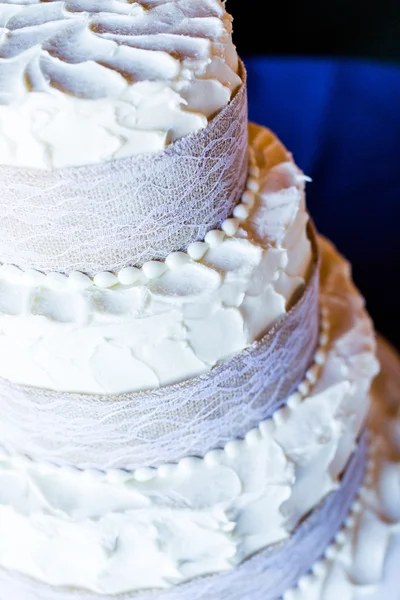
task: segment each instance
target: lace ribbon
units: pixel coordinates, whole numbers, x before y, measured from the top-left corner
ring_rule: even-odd
[[[339,489],[328,496],[323,503],[304,520],[286,542],[272,546],[250,558],[237,568],[223,574],[200,578],[167,590],[153,591],[114,596],[101,596],[70,589],[51,587],[39,583],[12,572],[0,571],[0,590],[3,598],[15,600],[111,600],[111,598],[122,600],[241,600],[247,598],[254,600],[278,600],[284,592],[294,586],[299,579],[322,555],[346,518],[364,475],[367,443],[365,434],[362,438],[345,472]]]
[[[313,270],[303,294],[283,319],[263,338],[235,357],[218,365],[208,373],[183,382],[148,391],[127,393],[115,396],[107,396],[49,391],[15,384],[0,378],[0,438],[2,446],[11,454],[24,454],[35,460],[46,460],[62,464],[69,463],[82,468],[93,467],[103,469],[110,467],[132,469],[175,461],[186,455],[204,456],[211,449],[221,447],[232,439],[244,436],[248,431],[273,414],[298,386],[311,362],[317,345],[319,330],[319,266],[317,250],[314,237],[314,259]]]
[[[192,242],[203,239],[208,231],[219,227],[237,204],[245,187],[248,165],[247,98],[245,68],[241,65],[243,83],[230,103],[201,131],[177,141],[156,155],[136,156],[115,160],[104,164],[45,171],[0,165],[0,262],[14,264],[24,269],[32,268],[44,272],[55,271],[60,272],[81,271],[92,275],[104,271],[117,271],[127,266],[141,266],[147,261],[165,258],[171,252],[186,249]]]

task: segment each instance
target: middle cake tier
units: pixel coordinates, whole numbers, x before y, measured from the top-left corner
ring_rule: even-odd
[[[23,271],[12,265],[3,265],[0,269],[0,378],[19,384],[58,391],[109,394],[152,389],[185,380],[209,371],[217,364],[241,352],[271,329],[289,310],[304,288],[311,270],[312,250],[307,233],[308,218],[304,196],[305,177],[294,164],[291,156],[270,131],[250,124],[250,162],[247,188],[240,203],[219,230],[210,231],[204,241],[192,244],[186,252],[173,253],[164,261],[146,263],[141,269],[129,268],[116,273],[100,273],[91,278],[81,273],[60,274]]]

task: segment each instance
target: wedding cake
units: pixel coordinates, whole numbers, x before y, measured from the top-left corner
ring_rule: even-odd
[[[368,427],[371,383],[378,371],[375,334],[360,294],[352,283],[349,265],[315,229],[305,208],[305,177],[274,133],[247,120],[246,72],[232,42],[232,21],[221,0],[3,0],[0,4],[0,398],[0,600],[152,599],[163,600],[354,599],[357,586],[379,581],[389,538],[387,522],[398,474],[389,457],[392,451],[379,445]],[[379,452],[385,461],[383,492],[379,495],[373,484]]]

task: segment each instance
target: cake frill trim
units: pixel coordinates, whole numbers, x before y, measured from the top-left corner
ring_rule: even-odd
[[[176,270],[191,261],[199,261],[203,259],[209,249],[215,248],[223,242],[225,238],[234,237],[243,223],[248,219],[251,210],[254,206],[256,195],[260,188],[260,170],[256,163],[254,150],[249,146],[249,165],[247,183],[239,204],[233,209],[232,216],[223,221],[220,229],[209,230],[203,241],[194,242],[189,245],[186,251],[172,252],[164,260],[148,261],[140,267],[126,267],[115,273],[107,271],[101,272],[91,276],[79,271],[74,271],[67,274],[59,272],[43,272],[33,269],[25,270],[13,264],[0,264],[0,278],[7,280],[19,281],[23,284],[32,285],[38,284],[51,289],[67,289],[82,290],[94,286],[104,289],[111,288],[117,285],[128,286],[159,278],[168,270]]]

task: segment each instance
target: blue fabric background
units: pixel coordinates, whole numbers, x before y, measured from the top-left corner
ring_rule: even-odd
[[[337,60],[252,57],[244,60],[248,71],[249,107],[250,119],[273,129],[293,154],[297,164],[314,180],[307,187],[307,202],[309,210],[320,232],[329,237],[352,263],[354,280],[367,299],[367,305],[379,331],[400,348],[400,295],[398,291],[398,281],[400,273],[400,66],[350,60]]]

